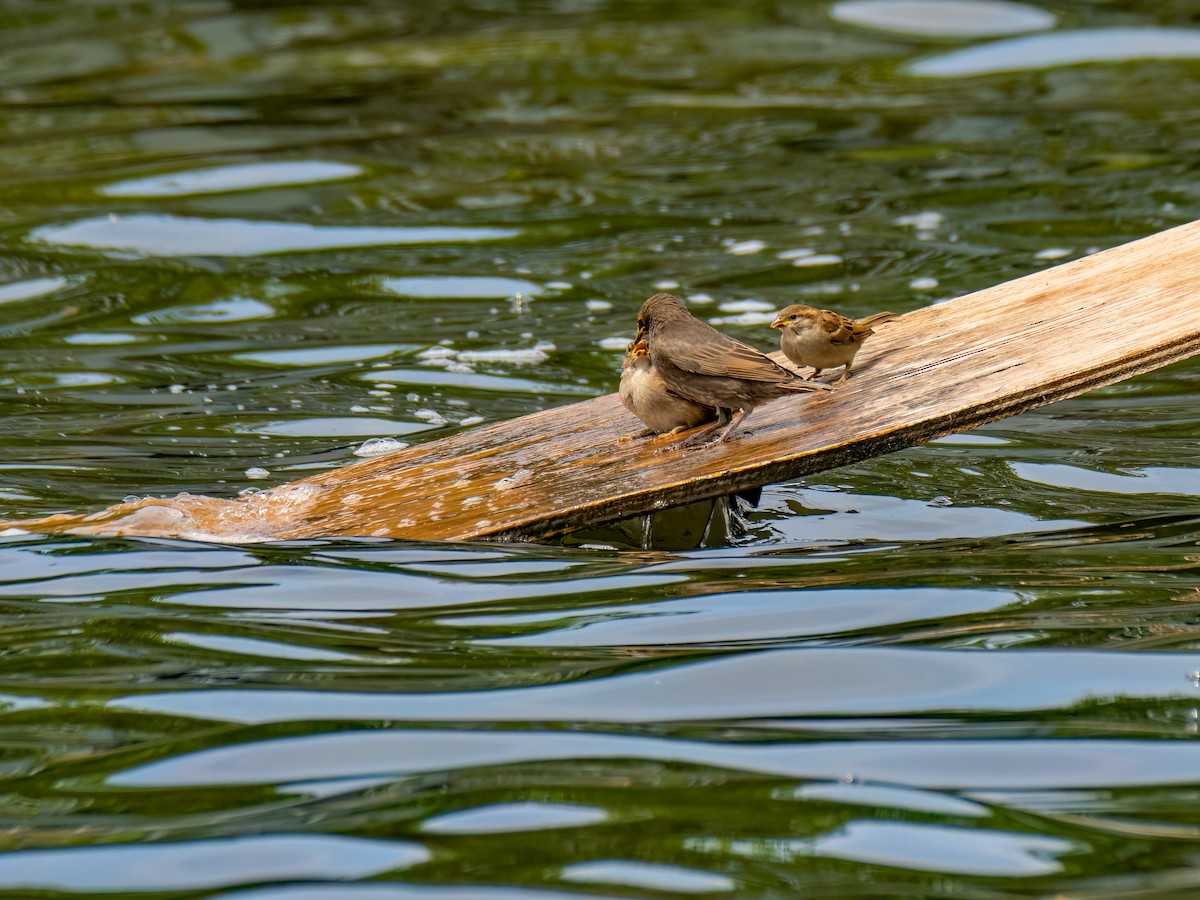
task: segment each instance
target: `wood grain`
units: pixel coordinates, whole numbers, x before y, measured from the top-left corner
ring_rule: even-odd
[[[536,539],[776,481],[791,479],[928,441],[1143,373],[1200,352],[1200,222],[1196,222],[915,312],[880,326],[856,359],[855,376],[830,394],[787,397],[757,409],[745,425],[752,432],[730,443],[696,451],[662,450],[667,441],[618,442],[641,426],[621,406],[615,394],[472,430],[323,473],[236,501],[199,497],[142,500],[89,515],[63,515],[12,524],[32,531],[181,537],[228,542],[343,536],[377,536],[425,540]]]

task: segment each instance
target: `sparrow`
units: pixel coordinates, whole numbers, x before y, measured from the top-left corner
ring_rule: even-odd
[[[892,312],[881,312],[857,321],[835,312],[799,304],[786,307],[778,313],[770,328],[780,329],[780,349],[789,360],[801,366],[813,366],[814,370],[808,377],[816,377],[823,369],[844,366],[843,372],[834,383],[840,384],[850,377],[851,365],[856,354],[868,336],[874,333],[870,325],[895,318]]]
[[[697,404],[717,409],[717,421],[683,441],[677,446],[690,448],[725,442],[742,421],[760,404],[792,392],[828,390],[830,386],[801,379],[794,373],[780,366],[754,348],[720,332],[693,316],[679,299],[670,294],[660,293],[647,298],[638,313],[636,341],[646,341],[651,362],[669,392]],[[710,439],[719,430],[719,437]]]
[[[716,409],[710,406],[701,405],[671,393],[652,363],[646,341],[636,340],[628,345],[622,366],[619,393],[623,405],[647,426],[646,430],[622,440],[653,434],[674,434],[712,420],[718,415]]]

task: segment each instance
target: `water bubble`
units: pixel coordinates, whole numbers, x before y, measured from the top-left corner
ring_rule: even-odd
[[[499,479],[494,485],[497,490],[509,490],[529,480],[534,475],[530,469],[518,469],[518,470],[510,476]]]
[[[361,457],[370,457],[392,452],[405,448],[410,445],[391,437],[374,437],[366,440],[353,451],[354,455]]]
[[[729,243],[726,247],[726,252],[735,255],[752,255],[762,252],[766,247],[766,242],[759,240],[746,240]]]
[[[418,419],[426,422],[435,427],[440,427],[448,424],[448,420],[442,415],[433,409],[423,408],[417,410],[413,413],[414,417]]]
[[[245,470],[245,477],[252,479],[262,479],[269,478],[271,474],[270,471],[262,467],[254,466]]]
[[[950,497],[942,495],[943,496],[936,496],[929,501],[927,505],[933,507],[948,507],[953,505],[953,501]]]
[[[840,255],[834,254],[815,254],[792,259],[792,266],[797,267],[816,267],[841,264],[844,260]]]

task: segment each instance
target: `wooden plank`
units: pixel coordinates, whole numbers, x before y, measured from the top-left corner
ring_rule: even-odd
[[[8,524],[36,531],[183,537],[220,541],[276,540],[328,536],[380,536],[426,540],[536,539],[776,481],[791,479],[928,441],[1143,373],[1200,352],[1200,222],[1196,222],[909,314],[881,327],[857,357],[854,377],[830,394],[788,397],[759,408],[745,423],[752,433],[726,444],[695,451],[663,451],[665,441],[618,442],[640,426],[611,395],[475,429],[319,474],[236,501],[191,497],[122,504],[92,515],[64,515]]]

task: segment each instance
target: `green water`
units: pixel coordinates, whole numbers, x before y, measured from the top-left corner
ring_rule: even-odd
[[[1200,462],[1196,363],[1185,363],[930,445],[766,490],[727,546],[694,552],[350,541],[235,547],[21,535],[0,536],[0,897],[550,900],[566,897],[1185,897],[1200,891]],[[130,495],[235,494],[349,463],[369,437],[419,441],[611,391],[637,304],[656,288],[676,291],[731,334],[768,348],[770,311],[791,303],[902,313],[1200,217],[1200,19],[1191,3],[1142,0],[882,9],[865,4],[471,0],[432,4],[122,3],[11,2],[0,8],[0,518],[97,509]]]

